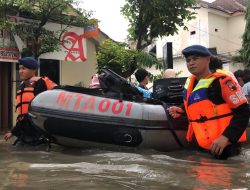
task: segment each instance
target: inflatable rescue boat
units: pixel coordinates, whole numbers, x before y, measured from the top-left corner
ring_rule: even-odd
[[[166,111],[167,106],[174,105],[182,103],[182,94],[185,78],[161,79],[157,80],[154,84],[154,98],[150,99],[144,99],[136,87],[132,85],[125,79],[108,69],[103,69],[99,75],[101,88],[94,89],[70,86],[59,86],[52,90],[46,91],[35,97],[31,103],[29,113],[31,120],[35,126],[42,130],[47,137],[51,139],[53,143],[73,147],[107,146],[112,145],[154,149],[161,151],[170,151],[188,145],[185,138],[188,122],[186,117],[182,116],[178,119],[172,119]]]

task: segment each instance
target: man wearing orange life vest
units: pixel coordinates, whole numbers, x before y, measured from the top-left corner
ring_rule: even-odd
[[[10,139],[13,135],[17,137],[17,142],[21,142],[23,144],[36,145],[41,143],[41,136],[40,132],[36,130],[34,126],[32,126],[28,117],[28,110],[29,104],[34,97],[38,94],[46,90],[54,88],[56,84],[46,77],[37,77],[36,74],[37,70],[39,67],[39,63],[34,58],[30,57],[25,57],[19,60],[19,75],[22,82],[18,88],[16,99],[16,108],[18,113],[16,125],[11,131],[12,132],[8,132],[3,136],[6,141]]]
[[[211,72],[209,68],[210,59],[212,54],[210,53],[208,49],[200,45],[193,45],[184,49],[182,52],[186,59],[187,67],[189,71],[192,75],[186,81],[184,92],[184,107],[189,120],[189,125],[186,137],[188,141],[192,141],[194,136],[201,150],[206,150],[213,154],[217,158],[222,159],[239,154],[240,150],[240,142],[246,141],[246,129],[249,119],[249,109],[246,97],[243,94],[240,86],[237,81],[231,73],[223,70],[216,70],[215,72]],[[168,110],[170,114],[173,118],[178,118],[184,111],[183,107],[171,106]]]

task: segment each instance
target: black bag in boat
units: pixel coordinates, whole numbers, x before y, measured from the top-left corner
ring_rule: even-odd
[[[187,78],[186,77],[183,77],[179,78],[173,78],[159,79],[154,81],[153,88],[153,97],[156,99],[163,101],[167,103],[174,103],[181,104],[183,101],[183,92],[185,83]]]
[[[142,95],[134,85],[133,85],[127,80],[116,73],[109,69],[102,69],[99,74],[99,80],[101,88],[104,89],[106,96],[107,97],[120,99],[133,100],[141,101],[142,99]]]

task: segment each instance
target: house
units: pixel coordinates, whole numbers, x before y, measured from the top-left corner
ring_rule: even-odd
[[[177,35],[165,37],[156,40],[155,45],[150,48],[156,52],[156,56],[159,60],[163,60],[166,56],[163,52],[163,48],[167,42],[172,43],[173,59],[173,67],[177,72],[181,72],[179,76],[188,76],[190,73],[187,71],[185,61],[180,51],[189,45],[198,44],[202,45],[211,49],[214,53],[223,58],[225,64],[223,65],[225,69],[232,71],[232,72],[239,68],[243,68],[243,65],[238,63],[234,65],[229,59],[234,55],[240,50],[242,43],[242,36],[244,32],[245,26],[245,12],[247,4],[247,0],[217,0],[211,3],[202,1],[194,7],[191,7],[196,14],[196,18],[186,23],[188,30],[180,29]],[[152,70],[151,72],[155,74],[160,71]]]
[[[81,85],[88,86],[92,75],[96,73],[97,64],[96,53],[97,47],[102,40],[110,38],[100,30],[99,35],[88,38],[82,37],[86,32],[83,27],[70,26],[62,36],[63,43],[62,43],[59,51],[55,52],[46,53],[39,56],[40,66],[38,73],[41,76],[48,76],[59,85]],[[15,105],[16,89],[19,83],[18,72],[18,61],[24,44],[18,35],[13,34],[9,31],[3,29],[0,33],[0,132],[11,128],[15,122],[16,115],[15,110]],[[10,19],[14,20],[16,23],[33,22],[33,19],[15,16],[11,16]],[[59,24],[53,23],[47,23],[45,27],[50,30],[56,30],[61,27]]]

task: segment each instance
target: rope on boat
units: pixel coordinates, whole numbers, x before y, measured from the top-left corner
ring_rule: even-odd
[[[177,135],[175,131],[173,123],[172,118],[167,110],[168,107],[166,103],[164,102],[162,102],[162,105],[164,109],[167,119],[168,123],[170,124],[168,125],[171,132],[177,144],[182,148],[184,147]]]

